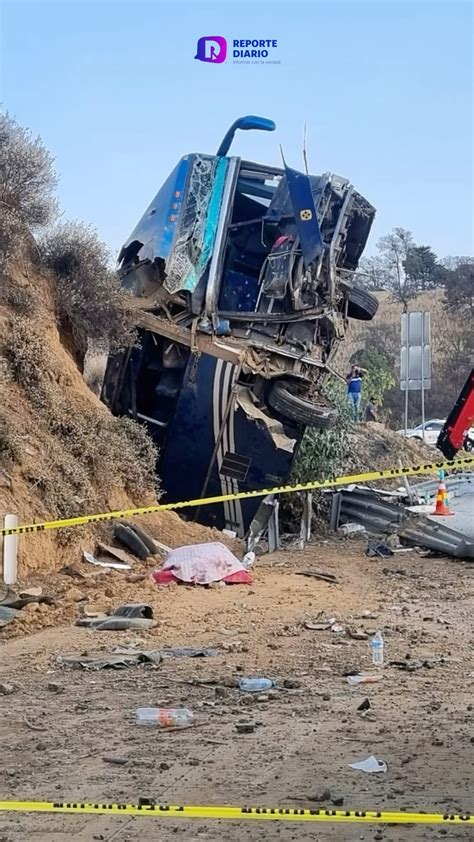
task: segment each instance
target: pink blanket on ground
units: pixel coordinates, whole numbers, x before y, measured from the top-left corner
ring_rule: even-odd
[[[252,584],[252,578],[241,562],[237,559],[225,545],[219,542],[214,542],[183,547],[171,551],[166,558],[162,568],[153,572],[152,576],[157,584],[167,584],[173,581],[178,581],[187,583],[205,585],[220,581],[232,583]]]

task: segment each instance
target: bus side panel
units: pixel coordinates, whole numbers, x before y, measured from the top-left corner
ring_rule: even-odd
[[[277,449],[265,425],[249,420],[241,408],[227,409],[237,371],[234,365],[203,354],[201,357],[190,357],[172,422],[167,432],[166,440],[161,453],[159,472],[167,503],[201,498],[203,490],[206,497],[270,487],[286,482],[294,454]],[[241,501],[231,500],[223,503],[185,510],[188,517],[205,524],[234,530],[243,538],[261,502],[262,497]],[[206,487],[206,479],[217,441],[218,447]],[[293,435],[297,438],[301,435],[295,431]]]

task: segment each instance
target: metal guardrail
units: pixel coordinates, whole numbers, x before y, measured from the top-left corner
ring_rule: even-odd
[[[447,490],[454,493],[458,490],[470,486],[474,486],[474,472],[464,472],[459,474],[448,475],[445,479]],[[438,480],[429,480],[427,481],[411,485],[411,490],[417,494],[423,496],[427,494],[431,497],[435,497],[438,486]]]
[[[420,546],[461,559],[474,559],[474,543],[469,537],[447,526],[442,520],[435,522],[424,516],[411,514],[402,504],[383,500],[379,493],[365,489],[353,489],[334,493],[330,523],[331,528],[336,532],[340,524],[354,522],[363,525],[369,533],[377,535],[397,534],[401,540],[416,546]]]

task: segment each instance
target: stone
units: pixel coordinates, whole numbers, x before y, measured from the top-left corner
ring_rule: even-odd
[[[76,587],[71,587],[66,591],[64,595],[64,599],[71,602],[80,602],[86,598],[82,592]]]
[[[42,593],[42,588],[39,586],[33,586],[21,590],[19,593],[19,597],[22,598],[34,596],[40,596]]]
[[[308,796],[308,800],[318,802],[322,802],[327,801],[331,799],[331,794],[330,789],[326,788],[319,792]]]
[[[51,681],[47,683],[47,688],[50,692],[59,693],[60,693],[64,691],[64,687],[63,685],[56,682]]]
[[[11,695],[15,692],[15,688],[13,685],[6,683],[1,683],[0,686],[0,695]]]

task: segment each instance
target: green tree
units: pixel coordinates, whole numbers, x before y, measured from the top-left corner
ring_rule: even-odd
[[[418,291],[423,291],[435,288],[440,285],[443,281],[447,271],[438,261],[437,255],[433,251],[430,246],[412,246],[408,250],[403,266],[409,284]]]
[[[447,309],[472,318],[474,314],[474,260],[466,260],[466,262],[460,264],[451,270],[446,270],[444,281],[445,291],[445,296],[444,303]]]

